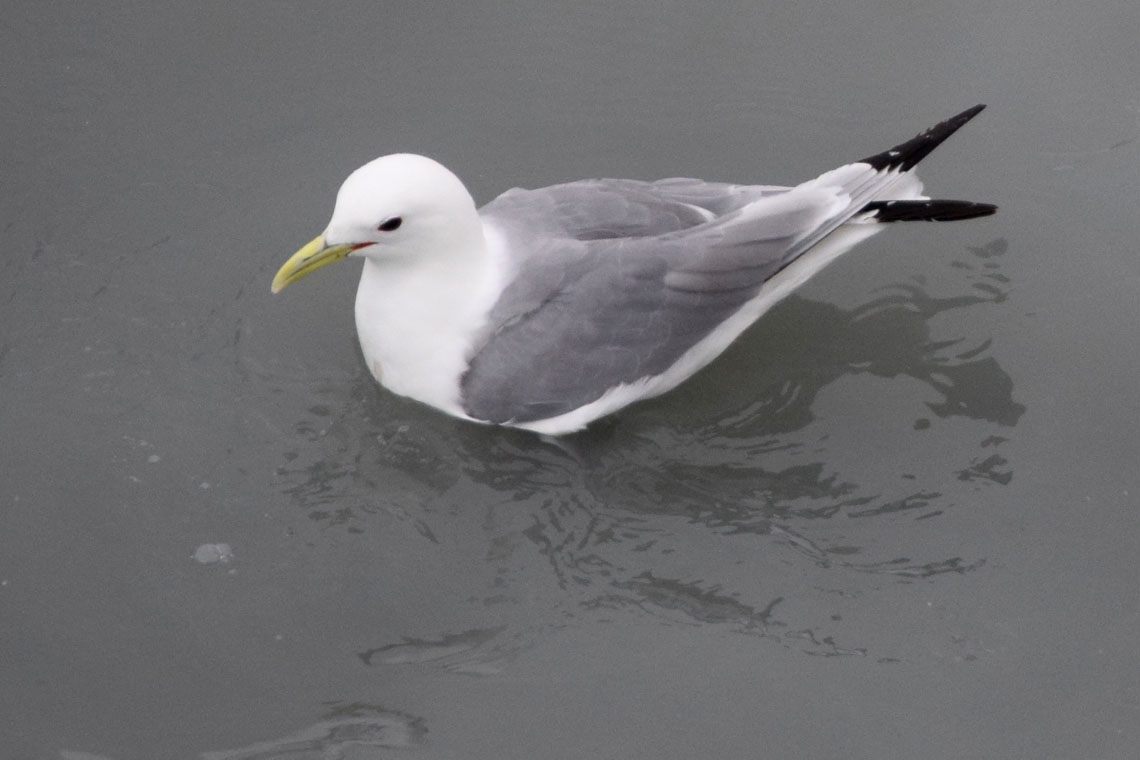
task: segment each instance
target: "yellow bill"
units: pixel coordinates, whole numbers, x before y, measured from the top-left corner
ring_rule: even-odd
[[[319,235],[289,258],[276,274],[271,286],[272,293],[277,293],[289,285],[318,269],[345,258],[358,246],[348,245],[327,246],[323,235]]]

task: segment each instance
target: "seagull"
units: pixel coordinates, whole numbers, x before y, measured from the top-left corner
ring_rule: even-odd
[[[275,293],[322,267],[349,257],[364,259],[355,302],[355,320],[364,361],[376,380],[391,391],[465,420],[524,429],[551,436],[574,432],[633,403],[669,391],[712,361],[767,310],[847,250],[891,222],[960,220],[994,214],[993,204],[927,198],[914,172],[917,163],[985,107],[979,104],[886,151],[839,167],[796,186],[738,185],[678,177],[651,182],[628,179],[588,179],[536,189],[511,189],[479,208],[461,181],[440,163],[416,154],[382,156],[357,169],[342,183],[327,229],[286,261],[271,283]]]

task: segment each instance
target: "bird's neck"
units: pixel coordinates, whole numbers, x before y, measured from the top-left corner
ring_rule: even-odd
[[[502,275],[495,253],[486,246],[480,227],[478,235],[473,234],[446,250],[436,250],[400,260],[366,259],[357,294],[355,312],[358,333],[365,362],[375,378],[388,389],[460,416],[459,380],[466,368],[473,339],[483,326],[486,315],[501,289]]]

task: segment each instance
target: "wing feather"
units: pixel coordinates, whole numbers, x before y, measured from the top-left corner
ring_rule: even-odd
[[[557,417],[596,400],[617,386],[661,375],[739,311],[752,319],[790,288],[766,284],[847,221],[866,221],[884,213],[880,201],[921,199],[921,184],[911,171],[917,162],[982,109],[978,105],[885,152],[840,167],[793,188],[733,185],[678,178],[649,183],[630,180],[588,180],[536,190],[511,190],[480,209],[487,230],[493,230],[515,275],[492,309],[486,327],[476,341],[461,386],[464,409],[471,417],[498,423],[523,423]],[[806,263],[791,288],[845,249],[838,245]],[[961,208],[943,206],[944,213],[963,213]],[[756,308],[741,311],[758,297]]]
[[[758,294],[762,286],[784,263],[798,242],[835,215],[844,201],[835,190],[808,189],[768,195],[714,220],[655,236],[585,239],[542,237],[520,217],[499,228],[510,249],[528,251],[526,265],[493,307],[486,332],[472,356],[461,385],[466,413],[488,421],[522,423],[563,414],[598,398],[613,387],[664,373],[677,359]]]

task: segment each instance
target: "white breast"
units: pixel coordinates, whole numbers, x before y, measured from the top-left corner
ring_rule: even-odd
[[[358,335],[365,361],[376,380],[392,391],[430,405],[455,416],[468,418],[461,407],[459,382],[466,369],[473,338],[483,328],[487,314],[502,289],[501,274],[494,258],[482,250],[452,257],[407,263],[366,259],[357,292],[355,313]]]

